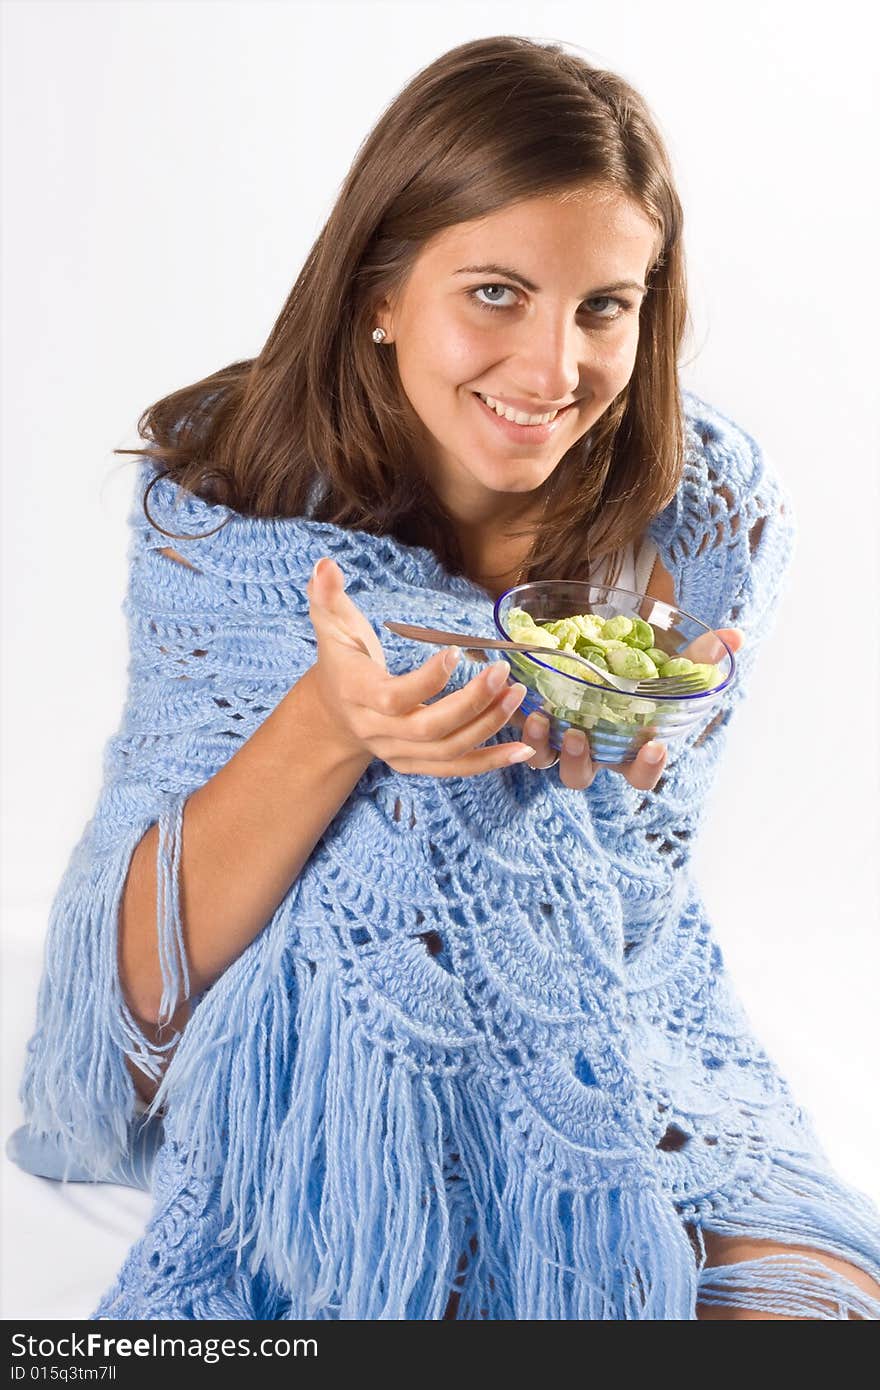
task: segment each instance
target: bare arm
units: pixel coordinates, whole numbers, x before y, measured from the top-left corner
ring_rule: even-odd
[[[327,826],[342,806],[372,760],[368,752],[356,757],[338,741],[316,695],[310,668],[224,766],[188,798],[184,812],[180,881],[181,913],[192,994],[207,989],[261,932],[302,869]],[[126,1002],[148,1036],[155,1040],[162,986],[157,943],[157,825],[152,825],[133,854],[119,912],[119,977]],[[139,1093],[149,1101],[158,1085],[128,1063]],[[189,1004],[182,1000],[172,1024],[181,1030],[189,1017]],[[166,1042],[172,1032],[163,1030],[158,1040]]]

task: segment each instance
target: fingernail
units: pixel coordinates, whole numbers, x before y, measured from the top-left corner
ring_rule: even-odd
[[[586,744],[586,738],[583,732],[578,730],[575,731],[567,730],[564,739],[566,749],[576,756],[579,756],[583,754]]]
[[[530,715],[527,719],[524,728],[524,732],[527,732],[530,737],[541,738],[545,737],[549,729],[549,721],[542,715],[536,713]]]
[[[535,755],[536,750],[532,747],[528,745],[514,748],[508,757],[508,762],[513,763],[526,760]]]
[[[518,708],[526,693],[526,687],[521,683],[517,683],[507,691],[502,701],[501,708],[505,713],[512,712]]]
[[[510,667],[506,661],[500,661],[493,664],[493,668],[486,677],[487,684],[490,690],[495,691],[499,690],[506,680],[509,674]]]
[[[651,743],[644,746],[643,752],[645,761],[653,765],[659,764],[663,759],[665,750],[662,745],[655,743]]]
[[[457,646],[453,646],[448,649],[444,657],[444,666],[447,672],[451,672],[459,660],[461,653],[461,649]]]
[[[727,651],[720,639],[718,639],[712,648],[708,660],[713,663],[716,663],[722,659]]]

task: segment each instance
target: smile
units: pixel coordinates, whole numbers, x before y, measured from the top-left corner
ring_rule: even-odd
[[[507,437],[515,442],[530,444],[541,443],[552,437],[562,420],[566,419],[569,413],[574,407],[575,403],[555,412],[551,416],[534,417],[538,423],[521,423],[498,414],[497,410],[478,392],[471,393],[483,416]]]

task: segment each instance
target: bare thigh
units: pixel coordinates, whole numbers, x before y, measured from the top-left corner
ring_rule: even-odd
[[[460,1297],[460,1290],[454,1289],[450,1294],[442,1320],[457,1320]],[[462,1275],[468,1266],[468,1258],[466,1252],[463,1252],[458,1262],[457,1269],[457,1277]],[[477,1239],[475,1235],[470,1238],[469,1245],[472,1255],[476,1255],[478,1247]]]
[[[720,1235],[704,1230],[702,1234],[707,1254],[706,1267],[729,1264],[758,1259],[763,1256],[791,1253],[799,1253],[817,1261],[836,1273],[848,1279],[863,1292],[880,1301],[880,1286],[862,1269],[825,1251],[801,1245],[780,1244],[772,1241]],[[796,1317],[739,1307],[697,1303],[696,1316],[701,1320],[803,1320]],[[851,1312],[850,1318],[859,1319],[859,1315]],[[837,1306],[829,1302],[830,1311]]]
[[[701,1231],[706,1251],[706,1267],[736,1263],[757,1259],[768,1255],[799,1253],[817,1261],[836,1273],[848,1279],[863,1292],[880,1301],[880,1286],[861,1268],[825,1251],[801,1245],[780,1244],[772,1241],[723,1236],[707,1231]],[[731,1306],[697,1303],[696,1314],[698,1320],[803,1320],[787,1315]],[[443,1318],[456,1320],[460,1293],[452,1291]],[[695,1250],[699,1249],[693,1227],[688,1224],[687,1231]],[[458,1273],[463,1273],[468,1263],[466,1254],[462,1254],[458,1266]],[[477,1253],[477,1241],[474,1235],[469,1242],[472,1255]],[[850,1313],[850,1319],[860,1319],[858,1314]],[[829,1301],[829,1310],[833,1311],[835,1305]]]

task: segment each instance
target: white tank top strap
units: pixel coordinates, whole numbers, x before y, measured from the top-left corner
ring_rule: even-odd
[[[634,543],[630,542],[626,549],[620,574],[614,586],[639,593],[644,593],[647,589],[657,556],[656,545],[644,536],[636,556]],[[606,556],[596,567],[593,577],[593,583],[604,584],[611,571],[610,557]]]
[[[635,582],[634,587],[637,592],[644,593],[647,589],[658,554],[656,545],[647,536],[643,536],[641,546],[635,564]]]

